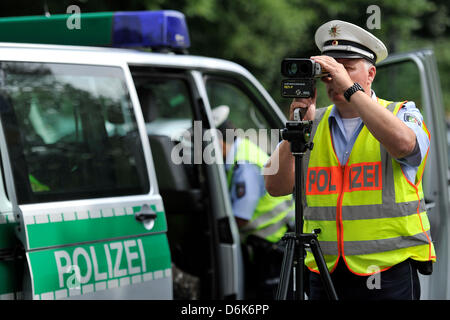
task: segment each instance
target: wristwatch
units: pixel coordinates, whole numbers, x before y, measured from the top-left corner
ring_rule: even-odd
[[[359,83],[355,82],[353,85],[344,92],[344,96],[348,102],[350,102],[350,98],[355,92],[360,91],[365,92],[361,85]]]

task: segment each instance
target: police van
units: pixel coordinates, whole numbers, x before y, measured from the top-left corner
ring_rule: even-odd
[[[212,130],[210,136],[203,134],[214,127],[212,108],[226,104],[231,110],[229,118],[241,129],[279,129],[284,127],[287,118],[260,83],[243,67],[230,61],[189,55],[185,52],[189,45],[189,35],[183,14],[175,11],[151,11],[147,12],[88,13],[81,15],[81,29],[67,28],[67,16],[0,18],[0,151],[1,155],[0,210],[0,299],[247,299],[249,274],[244,272],[243,258],[237,226],[233,216],[223,164],[218,161],[205,162],[203,157],[207,151],[221,158],[221,150]],[[426,198],[438,259],[432,276],[422,277],[422,298],[450,298],[450,285],[448,277],[449,204],[445,126],[439,82],[436,66],[431,50],[390,56],[379,66],[375,88],[378,95],[393,100],[411,96],[421,108],[433,140],[424,180]],[[421,90],[412,92],[403,77],[416,81]],[[203,138],[199,144],[184,135],[197,132]],[[152,48],[151,52],[131,47]]]

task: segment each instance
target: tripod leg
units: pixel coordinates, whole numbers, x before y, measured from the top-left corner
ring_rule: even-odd
[[[316,262],[319,269],[321,278],[329,299],[332,300],[338,300],[338,297],[331,279],[331,277],[326,265],[319,243],[316,239],[310,239],[310,246]]]
[[[286,300],[290,277],[293,264],[295,247],[295,242],[296,242],[295,238],[288,238],[287,243],[283,257],[280,276],[280,281],[277,290],[276,296],[276,300]]]
[[[305,255],[305,251],[304,244],[301,242],[298,246],[298,251],[299,251],[296,263],[295,264],[295,280],[296,286],[294,294],[295,296],[295,300],[303,300],[305,299],[304,295],[305,291],[304,280],[304,271]]]

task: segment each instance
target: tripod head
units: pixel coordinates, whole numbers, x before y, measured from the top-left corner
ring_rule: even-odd
[[[312,151],[313,143],[309,141],[311,134],[312,127],[313,121],[309,120],[304,121],[300,120],[300,108],[294,109],[294,121],[286,121],[286,127],[281,130],[281,135],[282,139],[290,142],[291,149],[292,155],[303,155],[308,149]]]

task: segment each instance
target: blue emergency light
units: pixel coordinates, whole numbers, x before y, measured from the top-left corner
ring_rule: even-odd
[[[187,24],[183,13],[172,10],[162,10],[158,11],[101,12],[93,13],[82,13],[77,16],[69,14],[62,14],[52,15],[48,17],[44,16],[12,17],[0,18],[0,42],[13,42],[51,44],[98,46],[151,48],[156,50],[165,49],[180,51],[189,48],[190,42]],[[70,28],[70,19],[80,19],[78,24],[79,28]]]
[[[112,46],[117,47],[141,47],[160,48],[185,49],[190,46],[190,41],[187,27],[184,16],[181,12],[169,10],[163,10],[159,11],[148,11],[118,12],[113,15],[113,33]]]

